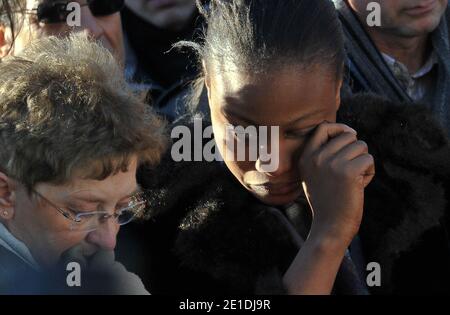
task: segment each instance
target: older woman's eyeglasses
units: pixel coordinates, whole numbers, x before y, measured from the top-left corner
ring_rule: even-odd
[[[40,193],[34,190],[31,191],[54,208],[66,218],[71,221],[70,230],[89,232],[98,229],[101,224],[110,219],[114,220],[121,226],[130,222],[135,218],[143,213],[148,206],[148,201],[146,200],[143,192],[139,192],[130,197],[127,206],[117,210],[114,214],[111,214],[107,211],[100,211],[84,212],[71,209],[67,211],[58,206]]]

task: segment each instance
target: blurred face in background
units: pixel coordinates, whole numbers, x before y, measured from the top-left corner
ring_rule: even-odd
[[[195,0],[126,0],[126,6],[135,14],[139,16],[155,26],[162,29],[166,29],[176,31],[183,29],[188,24],[196,10]]]
[[[380,0],[376,1],[370,0],[348,0],[351,7],[359,14],[364,22],[367,16],[370,12],[367,9],[369,3],[376,2],[380,4],[381,10],[381,27],[377,28],[378,30],[398,36],[405,37],[415,37],[425,35],[435,30],[438,26],[448,4],[448,0]]]
[[[80,26],[71,27],[66,23],[46,23],[39,21],[36,12],[37,5],[53,0],[27,0],[23,2],[26,4],[26,13],[16,13],[15,17],[19,23],[16,27],[13,41],[10,28],[4,25],[0,30],[0,58],[4,57],[9,54],[17,54],[33,40],[44,37],[53,36],[65,36],[71,33],[78,32],[85,32],[93,39],[99,42],[112,53],[116,56],[117,60],[122,64],[124,57],[123,37],[121,21],[119,12],[102,16],[94,16],[87,4],[87,0],[72,0],[66,2],[78,2],[81,7],[81,15]],[[117,0],[108,0],[112,2]]]

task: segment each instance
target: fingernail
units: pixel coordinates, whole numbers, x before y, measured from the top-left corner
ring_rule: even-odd
[[[357,132],[355,129],[354,129],[348,126],[347,126],[349,131],[355,134],[356,136]]]

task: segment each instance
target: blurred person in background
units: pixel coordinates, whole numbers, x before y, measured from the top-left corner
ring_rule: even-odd
[[[450,135],[450,11],[448,7],[448,0],[334,0],[345,32],[348,57],[346,62],[347,70],[346,84],[347,89],[344,93],[372,92],[384,96],[393,101],[418,102],[426,105]],[[379,14],[380,25],[369,26],[368,20],[373,22],[374,14]],[[373,11],[373,3],[379,4],[380,12]]]
[[[50,36],[66,36],[72,33],[86,33],[90,38],[99,42],[113,54],[118,62],[122,64],[124,59],[123,36],[119,11],[124,7],[124,0],[4,0],[0,0],[0,58],[19,53],[34,39]],[[68,8],[70,2],[78,2],[80,6],[80,26],[69,26],[67,22],[68,16],[71,12]]]
[[[197,76],[198,72],[195,57],[172,46],[180,40],[192,40],[196,37],[197,31],[202,25],[202,19],[195,4],[195,0],[127,0],[125,9],[121,12],[126,45],[126,74],[128,81],[136,82],[135,89],[148,91],[148,97],[161,113],[172,120],[181,115],[179,112],[184,112],[184,104],[183,99],[187,96],[189,82]]]

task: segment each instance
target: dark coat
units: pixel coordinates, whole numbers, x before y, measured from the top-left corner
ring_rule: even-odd
[[[285,293],[280,279],[298,252],[298,246],[282,221],[245,190],[221,162],[191,162],[175,163],[168,157],[157,170],[142,169],[139,174],[139,182],[149,193],[153,207],[148,221],[124,227],[119,236],[118,255],[130,269],[138,273],[152,294],[222,294]],[[367,142],[376,162],[376,177],[366,190],[364,215],[359,234],[366,262],[379,262],[382,272],[381,287],[370,289],[371,293],[390,294],[450,293],[450,254],[447,230],[450,190],[450,147],[447,137],[425,108],[415,105],[397,105],[381,99],[368,96],[360,96],[344,102],[339,114],[339,120],[357,130],[359,138]],[[338,275],[334,291],[338,294],[354,293]],[[293,220],[299,229],[307,211],[306,207]]]

